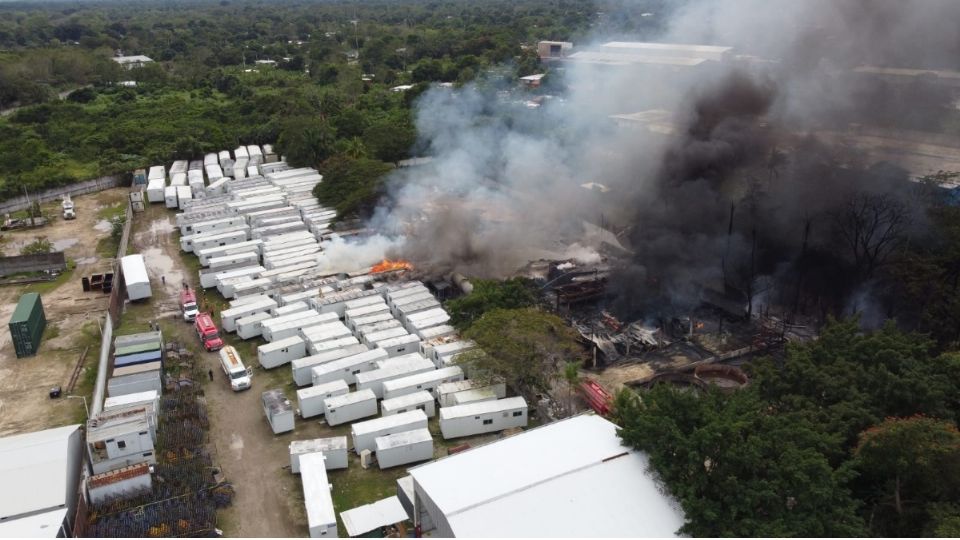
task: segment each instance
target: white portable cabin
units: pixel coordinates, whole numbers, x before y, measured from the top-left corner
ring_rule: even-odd
[[[171,209],[178,208],[177,191],[177,186],[166,186],[164,189],[164,200],[166,208]]]
[[[218,153],[219,164],[223,171],[226,176],[233,176],[233,168],[234,162],[229,151],[224,150]]]
[[[220,177],[222,178],[211,179],[210,184],[206,186],[205,191],[207,195],[212,196],[223,195],[225,187],[229,180],[229,178]]]
[[[346,435],[335,437],[293,441],[288,445],[291,462],[291,473],[300,474],[300,456],[312,453],[322,453],[325,459],[324,463],[326,470],[344,469],[348,467],[348,443]]]
[[[104,400],[103,411],[106,412],[131,407],[143,407],[146,411],[150,425],[154,432],[157,428],[159,419],[160,401],[160,393],[155,390],[147,390],[149,391],[139,392],[123,395],[108,397]]]
[[[156,166],[150,166],[148,173],[148,181],[157,179],[162,180],[166,183],[166,169],[161,165]]]
[[[220,257],[215,257],[208,260],[208,268],[213,270],[220,269],[224,269],[230,267],[238,267],[256,265],[259,261],[259,255],[254,251],[249,251],[245,252],[227,255]],[[223,294],[228,297],[233,295]]]
[[[401,361],[367,372],[361,372],[356,375],[356,385],[358,390],[370,388],[380,400],[383,396],[383,383],[387,381],[396,379],[411,375],[435,370],[435,366],[428,360],[410,355],[411,359],[409,362]]]
[[[421,296],[425,293],[430,294],[429,290],[426,286],[419,282],[409,282],[411,283],[402,284],[399,288],[388,290],[383,295],[388,304],[393,308],[396,304],[398,302],[405,298],[412,296]]]
[[[291,366],[294,383],[300,386],[324,384],[337,379],[333,379],[321,382],[314,382],[312,376],[312,371],[315,367],[325,365],[344,358],[369,351],[363,344],[355,344],[340,348],[322,352],[318,354],[298,359],[291,362]],[[342,379],[348,379],[345,377],[339,377]],[[349,379],[348,383],[353,381]]]
[[[387,381],[383,383],[383,399],[389,399],[413,393],[421,390],[429,392],[433,395],[435,390],[440,384],[461,381],[465,378],[462,369],[458,366],[452,366]]]
[[[139,254],[134,254],[125,256],[121,258],[121,268],[128,298],[131,300],[137,300],[151,297],[152,293],[149,279],[143,255]]]
[[[170,184],[172,186],[187,186],[187,174],[184,172],[179,172],[177,173],[171,173],[171,177]]]
[[[321,385],[313,386],[297,390],[297,399],[300,416],[305,419],[324,414],[323,404],[324,400],[331,397],[342,395],[349,393],[349,386],[342,380],[338,380]]]
[[[263,153],[258,145],[247,145],[247,149],[249,160],[250,165],[258,165],[263,162]]]
[[[308,264],[315,268],[317,267],[318,253],[312,253],[291,257],[287,257],[280,261],[268,258],[265,259],[264,264],[265,267],[272,270],[278,269],[282,267],[299,266]],[[279,273],[288,272],[288,270]]]
[[[149,181],[147,185],[146,192],[147,199],[149,203],[157,203],[165,201],[165,181],[162,179],[154,179]]]
[[[413,393],[407,394],[397,397],[382,400],[380,404],[381,412],[381,416],[389,416],[405,412],[416,409],[422,410],[428,418],[432,418],[436,413],[435,401],[433,395],[426,391],[418,391]]]
[[[249,156],[246,146],[242,145],[238,147],[233,151],[233,156],[235,160],[239,160],[242,158],[248,158]]]
[[[316,345],[323,342],[342,338],[352,336],[352,332],[337,318],[335,313],[318,314],[326,318],[333,317],[334,322],[329,322],[320,326],[306,327],[298,333],[305,339]]]
[[[247,169],[248,159],[244,158],[245,159],[236,160],[233,165],[232,170],[232,175],[236,180],[245,179],[249,176]]]
[[[190,178],[188,184],[191,190],[193,200],[201,200],[206,199],[208,195],[215,195],[212,193],[208,193],[207,191],[201,174],[199,178]],[[190,208],[189,204],[186,208]]]
[[[474,403],[441,408],[439,414],[441,431],[444,439],[449,439],[499,431],[506,429],[526,426],[528,418],[527,404],[522,397],[514,397],[499,400]]]
[[[373,324],[388,321],[395,320],[392,314],[387,310],[374,313],[373,314],[360,316],[353,318],[349,317],[345,318],[345,323],[350,329],[356,333],[357,329]],[[370,308],[374,306],[366,306]]]
[[[248,240],[248,232],[246,227],[237,229],[200,235],[192,235],[189,237],[181,238],[181,247],[184,251],[191,252],[215,247],[219,247],[246,241]],[[184,242],[185,239],[189,239],[189,242]]]
[[[375,415],[377,414],[377,398],[373,391],[368,389],[363,389],[340,396],[335,396],[324,401],[324,415],[326,423],[330,426],[334,426]]]
[[[336,513],[333,504],[331,491],[332,487],[326,473],[325,456],[321,451],[299,455],[299,465],[308,525],[309,534],[311,538],[336,538],[338,534],[337,527]]]
[[[381,304],[385,304],[385,303],[380,295],[370,295],[345,302],[344,307],[345,313],[355,309],[367,306]]]
[[[296,359],[306,357],[306,349],[304,341],[298,336],[291,337],[260,346],[258,348],[258,358],[260,365],[266,369],[271,369],[288,363]]]
[[[175,160],[171,165],[169,171],[171,175],[175,173],[187,173],[189,163],[188,160]]]
[[[413,410],[406,412],[355,423],[351,427],[351,435],[354,453],[360,455],[363,450],[375,451],[375,438],[383,436],[427,427],[428,418],[422,410]]]
[[[258,176],[259,174],[259,170],[257,166],[255,165],[248,165],[246,168],[246,172],[247,176],[251,177]]]
[[[229,245],[212,247],[199,250],[194,250],[201,265],[207,266],[211,258],[237,253],[252,251],[259,251],[262,243],[260,240],[249,240],[247,241],[234,243]]]
[[[420,344],[420,340],[416,335],[408,334],[407,335],[396,337],[373,343],[373,346],[384,349],[390,357],[394,357],[414,353],[418,353]]]
[[[252,230],[252,236],[255,238],[267,238],[281,234],[285,234],[290,232],[303,231],[307,229],[306,225],[301,221],[291,222],[282,224],[260,227]]]
[[[262,393],[262,402],[264,411],[273,433],[276,434],[294,430],[294,413],[292,404],[283,394],[280,390],[269,390]]]
[[[360,343],[356,338],[351,335],[335,339],[328,340],[320,342],[307,341],[307,347],[310,354],[315,355],[325,351],[341,348]]]
[[[218,154],[214,153],[206,153],[204,157],[203,163],[205,167],[210,165],[214,165],[218,163]]]
[[[404,316],[402,320],[404,324],[411,333],[418,333],[418,331],[435,326],[445,324],[450,321],[450,316],[442,307],[435,308],[419,312]]]
[[[249,230],[245,224],[237,224],[227,227],[221,227],[211,230],[195,232],[190,234],[181,236],[180,241],[180,246],[182,251],[191,252],[195,252],[199,251],[195,247],[195,242],[204,240],[226,234]],[[201,249],[209,249],[209,247],[226,247],[227,244],[209,246]]]
[[[232,307],[221,312],[221,324],[225,332],[233,332],[237,330],[237,321],[239,319],[262,313],[269,314],[269,311],[277,307],[276,302],[269,298],[265,297],[251,302]]]
[[[227,279],[244,275],[251,276],[263,271],[263,266],[249,265],[247,266],[238,266],[225,269],[221,268],[217,269],[203,269],[198,272],[201,286],[206,289],[216,287],[221,279]]]
[[[292,336],[299,336],[301,331],[305,331],[311,328],[329,324],[331,314],[320,314],[313,312],[307,313],[295,313],[267,321],[262,324],[262,335],[266,342],[272,342]],[[343,325],[337,319],[337,324]]]
[[[454,341],[454,342],[437,345],[432,347],[429,351],[428,356],[438,368],[443,366],[442,358],[448,358],[454,355],[469,351],[476,348],[476,343],[471,341]]]
[[[175,187],[177,196],[178,204],[179,209],[183,210],[188,201],[190,201],[193,197],[193,193],[190,187],[184,185]]]
[[[236,230],[245,226],[246,224],[242,216],[227,216],[208,220],[189,223],[185,223],[179,227],[182,236],[187,236],[222,231]]]
[[[313,299],[314,307],[320,312],[336,312],[340,318],[344,316],[346,302],[356,299],[368,296],[379,295],[379,292],[375,290],[356,290],[354,291],[348,291],[319,298]]]
[[[377,362],[387,358],[386,352],[381,349],[359,350],[366,347],[358,344],[340,350],[351,349],[357,351],[334,360],[312,365],[310,369],[310,382],[315,385],[322,384],[334,380],[343,379],[349,384],[355,384],[357,374],[372,371],[379,368]],[[295,372],[295,380],[299,385],[299,380]]]
[[[359,328],[357,332],[361,337],[362,341],[366,344],[371,345],[389,339],[407,335],[410,334],[400,324],[398,320],[393,323],[389,321],[384,322]],[[362,332],[365,327],[367,332]]]
[[[450,325],[444,324],[442,325],[434,326],[415,332],[420,337],[422,342],[426,342],[439,337],[455,336],[457,332],[455,328]]]
[[[271,313],[261,312],[250,315],[237,319],[235,323],[236,329],[236,333],[240,338],[245,340],[260,336],[262,329],[261,324],[264,320],[272,318]]]
[[[295,302],[275,308],[270,312],[272,316],[277,317],[308,311],[310,311],[310,309],[306,302],[301,301]]]
[[[435,395],[441,407],[448,407],[456,404],[456,394],[473,390],[483,390],[493,392],[497,399],[503,399],[506,395],[506,388],[504,383],[496,383],[485,386],[480,386],[476,380],[464,380],[462,381],[442,384],[437,387],[435,391]]]
[[[389,312],[389,307],[382,299],[377,296],[371,296],[369,302],[361,306],[351,307],[345,305],[344,316],[345,320],[351,320],[385,312]]]
[[[205,168],[206,175],[211,184],[212,183],[225,177],[221,168],[217,163],[212,165],[206,165]]]
[[[452,397],[453,402],[451,406],[461,405],[478,402],[489,401],[494,401],[500,398],[492,387],[485,387],[483,388],[472,389],[454,393]]]
[[[433,459],[434,453],[433,439],[427,427],[412,430],[379,437],[375,439],[374,449],[376,454],[379,469],[386,469],[394,467]]]
[[[436,310],[440,305],[439,301],[431,295],[430,297],[414,302],[399,305],[396,308],[395,314],[397,318],[406,323],[410,317],[421,312]]]

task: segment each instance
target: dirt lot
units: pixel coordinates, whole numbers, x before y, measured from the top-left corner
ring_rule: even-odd
[[[111,260],[98,255],[98,245],[102,253],[110,245],[110,225],[101,218],[123,203],[126,191],[122,189],[112,189],[100,193],[81,196],[74,199],[78,216],[76,220],[64,221],[57,214],[58,205],[45,205],[45,214],[53,216],[53,222],[42,228],[1,233],[3,255],[18,255],[20,247],[33,241],[40,236],[48,237],[55,249],[64,250],[68,260],[77,265],[54,281],[27,285],[0,285],[0,321],[8,320],[20,296],[26,292],[40,292],[48,325],[37,356],[17,360],[8,331],[4,328],[0,333],[0,435],[43,429],[73,422],[82,422],[85,416],[82,400],[63,398],[53,401],[47,396],[51,387],[66,384],[83,349],[89,347],[85,363],[85,371],[74,393],[78,395],[89,395],[94,381],[99,343],[99,320],[107,308],[107,296],[99,292],[82,292],[80,277],[110,269]]]

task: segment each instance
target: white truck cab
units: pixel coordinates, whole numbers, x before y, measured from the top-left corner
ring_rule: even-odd
[[[245,367],[236,349],[232,346],[224,346],[219,352],[221,365],[222,369],[229,379],[232,390],[237,391],[251,388],[252,368]]]

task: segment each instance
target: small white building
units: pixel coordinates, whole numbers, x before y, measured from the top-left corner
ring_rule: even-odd
[[[261,335],[262,331],[262,322],[273,317],[268,312],[261,312],[239,318],[235,320],[236,334],[242,339],[247,340]]]
[[[506,397],[506,387],[503,382],[495,383],[485,386],[481,386],[477,379],[449,383],[445,383],[438,386],[434,394],[438,401],[441,407],[447,407],[455,405],[455,395],[458,393],[480,388],[492,390],[497,399],[501,399]]]
[[[340,517],[349,536],[354,537],[360,537],[378,531],[384,527],[389,527],[408,520],[409,518],[399,499],[395,496],[376,501],[376,502],[341,512]]]
[[[328,425],[333,426],[371,416],[375,416],[377,412],[377,398],[371,389],[361,389],[355,392],[329,398],[324,401],[324,412],[325,420]]]
[[[464,379],[463,370],[458,366],[452,366],[432,371],[428,371],[383,382],[383,395],[384,399],[394,398],[420,391],[426,391],[432,394],[440,384],[460,381]]]
[[[150,491],[152,486],[150,467],[146,462],[133,465],[109,471],[90,477],[87,482],[88,495],[93,505],[112,499],[137,496]]]
[[[364,450],[375,451],[375,439],[382,436],[427,427],[428,418],[422,410],[413,410],[407,412],[355,423],[351,427],[351,434],[354,450],[359,455]]]
[[[133,55],[129,56],[116,56],[111,59],[116,62],[121,66],[127,70],[144,67],[149,63],[153,63],[152,59],[144,55]]]
[[[348,443],[346,436],[293,441],[289,445],[291,464],[291,473],[300,474],[300,463],[299,459],[301,455],[318,452],[322,452],[325,458],[325,466],[327,470],[344,469],[348,467]]]
[[[375,452],[380,469],[385,469],[397,466],[433,459],[434,453],[433,440],[428,428],[421,428],[378,437],[375,440]]]
[[[343,358],[365,353],[368,351],[367,347],[361,344],[356,344],[323,352],[292,361],[291,366],[294,381],[297,386],[305,386],[311,384],[319,384],[312,381],[312,371],[314,367],[326,365]],[[353,382],[352,378],[346,382],[349,383]]]
[[[87,421],[87,433],[86,438],[89,461],[93,475],[139,463],[156,464],[154,448],[154,435],[151,431],[150,422],[145,408],[123,408],[101,413]]]
[[[493,432],[516,427],[525,427],[527,423],[527,404],[521,396],[499,400],[440,408],[440,426],[444,439],[448,439]]]
[[[267,344],[258,347],[258,359],[261,366],[267,369],[274,368],[289,363],[294,360],[306,356],[306,346],[303,340],[298,336],[292,336],[287,338]]]
[[[380,404],[382,416],[388,416],[416,409],[423,410],[429,419],[436,415],[436,410],[434,398],[429,392],[422,391],[412,393],[403,395],[395,398],[382,400]]]
[[[336,515],[333,504],[331,491],[332,487],[329,483],[326,470],[324,453],[315,452],[301,455],[299,459],[301,478],[309,531],[311,538],[338,538]]]
[[[674,537],[686,519],[678,503],[665,492],[650,470],[648,456],[622,444],[617,434],[617,426],[599,416],[586,414],[559,421],[428,463],[410,468],[415,496],[414,525],[436,537]]]
[[[333,380],[342,379],[349,384],[356,384],[356,375],[377,369],[377,362],[384,359],[388,358],[386,352],[381,349],[371,349],[362,351],[328,362],[312,366],[310,370],[312,384],[317,385]],[[366,347],[360,344],[350,346],[346,349]]]
[[[302,418],[308,418],[324,414],[323,402],[328,398],[349,393],[349,387],[342,379],[336,381],[297,390],[297,396],[299,412]]]
[[[294,430],[294,413],[292,404],[283,394],[280,390],[274,389],[262,393],[262,403],[264,412],[273,433],[278,434]]]
[[[496,401],[500,398],[492,387],[483,387],[485,388],[480,388],[461,391],[453,394],[453,406],[462,405],[479,402],[490,401]]]
[[[140,407],[145,408],[153,433],[155,433],[159,423],[160,393],[155,390],[148,390],[148,391],[129,394],[119,396],[107,397],[104,402],[103,411],[108,412],[130,407]]]
[[[384,349],[391,357],[419,352],[420,340],[418,336],[411,334],[399,336],[376,342],[372,345],[376,347]]]
[[[386,366],[368,372],[364,372],[356,374],[356,385],[357,389],[371,389],[379,400],[383,397],[383,383],[390,380],[401,378],[407,376],[434,370],[435,366],[427,359],[413,357],[408,361],[399,361],[385,365]]]

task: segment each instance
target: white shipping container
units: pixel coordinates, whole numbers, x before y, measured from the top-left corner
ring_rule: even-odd
[[[186,236],[221,231],[234,230],[241,228],[245,225],[244,218],[237,216],[232,216],[228,217],[222,217],[214,219],[189,223],[184,223],[180,228],[181,235]]]
[[[304,341],[298,336],[291,337],[260,346],[258,348],[258,358],[261,366],[266,369],[271,369],[288,363],[296,359],[302,358],[307,355]]]
[[[342,380],[338,380],[332,382],[297,390],[297,399],[300,416],[305,419],[324,414],[323,404],[324,400],[331,397],[347,394],[350,391],[348,385]]]
[[[486,386],[480,386],[476,380],[464,380],[457,382],[439,384],[435,391],[435,395],[441,407],[447,407],[455,405],[455,395],[459,393],[477,389],[492,391],[497,399],[503,399],[506,395],[505,383],[496,383]]]
[[[356,374],[356,381],[357,389],[371,389],[380,400],[383,396],[383,383],[390,380],[401,378],[406,376],[435,370],[435,366],[429,360],[423,359],[417,359],[408,363],[402,362],[394,365],[390,365],[367,372]]]
[[[294,383],[300,386],[324,384],[331,381],[314,382],[312,378],[312,371],[315,367],[328,364],[346,357],[349,357],[368,350],[363,344],[354,344],[342,348],[325,351],[318,354],[295,360],[291,362]],[[341,378],[346,380],[346,376]]]
[[[329,398],[324,401],[324,413],[326,424],[334,426],[375,415],[377,414],[377,398],[373,391],[368,389],[364,389],[344,395]]]
[[[224,246],[218,246],[194,251],[197,256],[199,261],[202,266],[207,266],[211,258],[237,253],[253,251],[259,252],[262,242],[259,240],[247,240],[249,241],[239,242]]]
[[[270,310],[276,308],[276,302],[271,299],[265,297],[255,301],[242,304],[236,307],[232,307],[221,312],[221,324],[225,332],[234,332],[237,328],[236,324],[238,319],[261,313],[269,314]]]
[[[417,410],[407,412],[351,424],[351,435],[354,451],[358,456],[364,450],[374,451],[376,447],[375,438],[416,429],[427,428],[428,419],[424,411]]]
[[[472,389],[454,393],[452,397],[454,406],[486,401],[495,401],[499,399],[494,389],[490,387],[482,388]]]
[[[415,335],[409,334],[402,336],[396,337],[373,343],[373,346],[386,350],[389,356],[393,357],[418,352],[420,344],[420,339]]]
[[[166,186],[164,189],[164,200],[166,208],[171,209],[178,208],[177,191],[177,186]]]
[[[166,169],[161,165],[156,166],[150,166],[148,174],[148,181],[151,180],[159,179],[164,181],[165,184],[166,180]]]
[[[283,394],[280,390],[269,390],[262,393],[262,405],[269,424],[274,434],[280,434],[294,429],[294,411],[291,403]]]
[[[301,455],[299,459],[300,471],[308,524],[309,533],[311,538],[336,538],[338,533],[336,515],[332,500],[331,487],[326,473],[325,458],[323,452],[316,452]]]
[[[178,204],[178,208],[182,210],[185,206],[193,197],[193,192],[189,186],[177,186],[176,188]]]
[[[421,428],[379,437],[375,439],[374,449],[376,453],[378,465],[381,470],[399,466],[433,459],[434,453],[433,440],[428,428]]]
[[[237,319],[235,325],[237,334],[240,338],[245,340],[260,336],[262,329],[261,324],[264,320],[272,318],[270,313],[261,312]]]
[[[420,391],[427,391],[432,395],[439,384],[460,381],[464,379],[463,370],[458,366],[451,366],[432,371],[391,380],[383,383],[383,393],[384,399],[389,399]]]
[[[388,416],[416,409],[422,410],[428,418],[432,418],[436,413],[435,401],[433,395],[425,391],[419,391],[413,393],[407,394],[397,397],[382,400],[380,404],[382,416]]]
[[[200,270],[199,273],[200,283],[203,288],[209,288],[216,287],[220,280],[243,275],[253,275],[263,270],[263,267],[255,265],[224,269],[218,269],[212,270],[208,269]]]
[[[152,293],[144,258],[142,254],[126,255],[121,258],[121,268],[128,298],[133,301],[151,297]]]
[[[288,445],[291,461],[291,473],[300,474],[300,455],[321,452],[325,459],[324,463],[326,470],[344,469],[348,467],[348,444],[346,435],[335,437],[293,441]]]
[[[441,431],[445,440],[460,437],[494,432],[517,427],[525,427],[527,423],[527,405],[523,397],[515,397],[498,400],[474,403],[441,408],[439,414]]]
[[[229,180],[229,178],[222,177],[217,179],[211,179],[210,183],[205,189],[208,196],[215,196],[222,195]]]
[[[191,243],[185,251],[195,251],[202,250],[214,247],[219,247],[241,242],[248,241],[248,232],[245,228],[229,231],[225,231],[207,235],[195,235],[191,236]],[[182,243],[180,247],[184,247]]]
[[[171,177],[170,186],[183,186],[187,185],[187,176],[185,172],[180,173],[172,173]]]
[[[386,352],[381,349],[371,349],[357,352],[339,359],[311,366],[310,372],[312,384],[316,385],[343,378],[348,384],[356,384],[356,375],[378,369],[377,361],[387,358]],[[355,345],[354,347],[365,347],[362,345]]]
[[[329,324],[328,314],[320,314],[313,312],[308,313],[294,313],[290,315],[296,318],[289,320],[281,320],[285,317],[276,318],[262,325],[262,335],[266,342],[272,342],[292,336],[299,336],[301,331],[317,326]]]
[[[456,329],[452,326],[444,324],[442,325],[434,326],[420,330],[416,334],[420,337],[422,342],[426,342],[439,337],[456,336]]]
[[[210,258],[207,267],[212,270],[229,267],[247,266],[256,265],[259,261],[259,255],[254,251],[249,251]],[[226,297],[232,296],[224,293]]]
[[[271,315],[277,317],[303,312],[310,310],[309,306],[304,301],[299,301],[275,308],[276,309],[271,310]]]
[[[395,326],[391,327],[387,327],[380,329],[374,329],[366,333],[362,332],[363,328],[358,329],[358,333],[364,343],[370,345],[394,338],[410,335],[400,324],[397,320]],[[373,326],[385,324],[392,324],[389,322],[377,323]]]
[[[345,319],[345,323],[350,329],[356,333],[356,329],[381,322],[395,320],[392,314],[387,310],[373,313],[374,314],[360,316],[352,318],[348,316]]]

